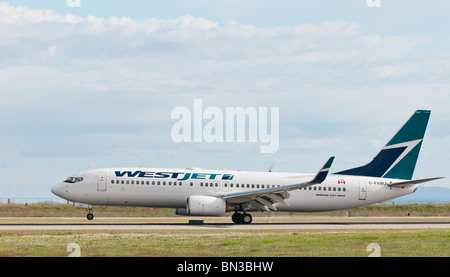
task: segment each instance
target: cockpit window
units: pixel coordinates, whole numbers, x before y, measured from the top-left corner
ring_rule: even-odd
[[[74,183],[83,181],[83,178],[81,177],[71,177],[67,178],[64,182],[70,183]]]

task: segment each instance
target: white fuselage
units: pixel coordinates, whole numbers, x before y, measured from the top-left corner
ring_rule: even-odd
[[[185,208],[187,199],[195,195],[210,196],[219,198],[228,194],[295,184],[310,180],[315,175],[313,174],[219,170],[148,168],[109,168],[87,171],[73,176],[81,177],[83,181],[73,182],[63,182],[54,186],[52,192],[69,201],[92,205],[161,207],[170,208]],[[417,185],[403,187],[392,187],[387,185],[400,181],[395,179],[329,174],[324,182],[304,188],[289,191],[290,197],[283,203],[275,204],[276,209],[280,211],[307,212],[336,210],[352,208],[381,202],[412,193],[416,190]]]

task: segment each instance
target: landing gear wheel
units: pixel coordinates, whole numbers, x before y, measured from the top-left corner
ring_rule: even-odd
[[[252,216],[250,214],[244,213],[241,218],[242,223],[245,224],[250,224],[252,221]]]
[[[232,216],[232,221],[236,224],[242,223],[240,221],[240,216],[241,218],[242,214],[236,212],[236,214],[235,212]]]
[[[94,216],[92,213],[88,213],[87,215],[87,219],[90,220],[91,220],[95,217]]]
[[[232,221],[236,224],[250,224],[252,221],[252,216],[250,214],[246,213],[242,214],[237,212],[232,215]]]
[[[91,220],[95,217],[94,216],[91,209],[89,209],[89,211],[87,215],[87,219],[90,220]]]

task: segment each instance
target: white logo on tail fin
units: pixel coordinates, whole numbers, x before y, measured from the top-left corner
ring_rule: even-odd
[[[402,153],[392,164],[386,171],[383,175],[382,177],[383,177],[393,168],[410,152],[424,139],[417,139],[419,140],[408,141],[410,142],[405,142],[387,146],[385,146],[382,150],[398,148],[402,147],[406,147],[404,151]]]

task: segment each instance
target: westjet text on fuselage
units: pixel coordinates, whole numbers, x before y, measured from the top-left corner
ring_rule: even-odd
[[[216,180],[216,177],[221,180],[232,180],[234,176],[233,174],[227,174],[205,173],[193,173],[171,172],[164,172],[142,171],[115,171],[115,177],[128,177],[151,178],[173,178],[180,181],[191,179],[203,180],[204,179],[212,180]]]

